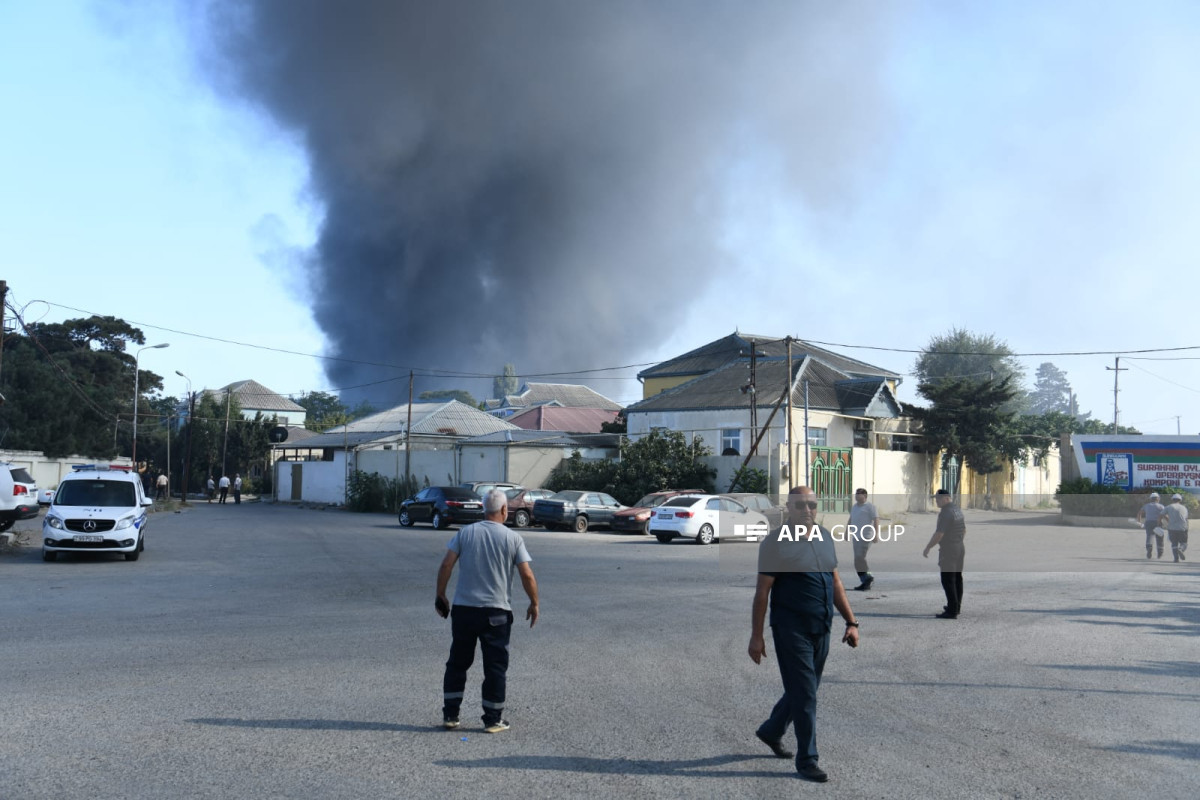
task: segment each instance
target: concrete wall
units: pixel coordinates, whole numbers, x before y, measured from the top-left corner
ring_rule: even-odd
[[[854,489],[866,488],[881,515],[888,516],[909,511],[921,511],[932,507],[928,501],[933,489],[930,483],[932,457],[924,454],[861,448],[852,448],[852,481]]]
[[[311,461],[307,462],[279,461],[275,463],[275,476],[276,498],[282,502],[290,502],[292,490],[292,466],[298,464],[302,465],[301,502],[343,504],[345,500],[346,456],[345,451],[337,451],[333,461]]]
[[[86,464],[131,466],[130,458],[99,459],[81,456],[71,456],[60,458],[49,458],[39,451],[26,451],[0,450],[0,460],[26,469],[31,475],[39,488],[56,488],[63,476],[72,472],[72,465],[81,465]],[[179,476],[173,476],[174,480]]]
[[[426,480],[431,485],[455,485],[459,482],[455,462],[455,450],[412,450],[408,468],[420,485],[425,485]],[[352,467],[367,473],[376,473],[389,478],[398,479],[404,477],[405,465],[405,456],[402,448],[392,450],[370,450],[355,452]]]

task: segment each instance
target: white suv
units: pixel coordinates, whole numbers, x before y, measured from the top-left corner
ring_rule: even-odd
[[[38,500],[38,490],[35,481],[24,468],[10,463],[0,462],[0,532],[8,530],[17,521],[36,517],[39,513]]]
[[[79,465],[61,481],[43,522],[43,560],[55,561],[59,552],[121,552],[127,561],[136,561],[144,548],[145,532],[148,516],[146,510],[154,502],[145,496],[140,478],[127,468]]]

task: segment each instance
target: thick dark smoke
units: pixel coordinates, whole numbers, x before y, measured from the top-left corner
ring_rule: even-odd
[[[844,3],[760,2],[542,2],[231,0],[210,5],[203,21],[205,65],[215,84],[251,102],[301,138],[310,162],[312,189],[325,211],[317,248],[308,259],[315,316],[335,355],[375,362],[488,373],[511,361],[523,372],[580,369],[628,363],[648,352],[682,320],[706,312],[690,302],[704,283],[731,266],[720,245],[729,176],[746,160],[773,151],[802,198],[815,205],[833,198],[876,138],[880,122],[878,75],[889,22],[886,3],[853,10]],[[333,362],[327,373],[335,386],[348,386],[391,377],[389,370]],[[387,383],[371,398],[386,403],[398,399],[405,386]],[[760,288],[728,302],[767,302],[772,292]]]

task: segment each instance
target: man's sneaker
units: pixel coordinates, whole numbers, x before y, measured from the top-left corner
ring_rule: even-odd
[[[1182,549],[1178,551],[1178,553],[1179,559],[1182,560],[1186,561],[1186,558],[1185,553]]]
[[[756,736],[765,744],[769,747],[776,757],[782,759],[790,759],[794,757],[794,753],[786,749],[780,740],[770,740],[763,736],[762,732],[756,732]]]
[[[486,725],[484,729],[486,733],[493,734],[509,730],[510,726],[509,722],[505,720],[499,720]]]
[[[447,716],[444,720],[443,725],[445,729],[450,730],[457,729],[460,724],[459,719],[456,717],[452,718]]]
[[[827,773],[814,763],[804,767],[798,767],[798,776],[803,779],[809,781],[823,783],[828,781],[828,777]]]
[[[958,613],[947,610],[934,616],[937,618],[942,619],[958,619]]]

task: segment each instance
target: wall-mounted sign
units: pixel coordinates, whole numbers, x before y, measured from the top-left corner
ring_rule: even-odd
[[[1072,442],[1080,475],[1092,478],[1097,483],[1114,485],[1127,490],[1143,487],[1174,488],[1200,494],[1200,436],[1141,436],[1073,435]]]

